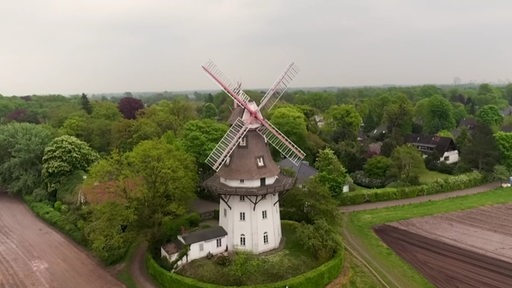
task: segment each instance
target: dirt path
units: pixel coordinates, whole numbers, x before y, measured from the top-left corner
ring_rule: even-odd
[[[4,288],[33,287],[71,287],[76,288],[87,287],[123,287],[123,285],[112,276],[106,272],[102,266],[83,249],[36,217],[21,201],[0,192],[0,287]]]
[[[413,203],[420,203],[422,202],[440,200],[459,196],[475,194],[488,191],[496,188],[500,187],[500,182],[494,182],[479,186],[461,190],[436,194],[396,200],[378,202],[368,203],[357,205],[343,206],[340,208],[342,212],[350,212],[382,208],[394,206],[405,205]]]
[[[133,278],[136,283],[138,288],[154,288],[156,287],[153,283],[145,268],[145,253],[147,249],[147,242],[144,241],[139,245],[130,265],[130,272]]]

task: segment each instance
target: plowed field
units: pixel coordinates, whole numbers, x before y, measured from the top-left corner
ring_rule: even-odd
[[[124,286],[109,274],[91,257],[84,250],[37,218],[23,203],[0,192],[0,287],[4,288],[33,287],[70,287],[74,288],[89,287],[122,287]]]
[[[512,204],[478,208],[466,211],[419,218],[391,223],[374,227],[374,231],[387,245],[424,275],[432,283],[438,287],[512,287]]]

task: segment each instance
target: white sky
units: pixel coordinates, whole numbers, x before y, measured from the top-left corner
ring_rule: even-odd
[[[457,76],[463,82],[509,82],[512,77],[512,1],[398,0],[309,1],[295,0],[236,0],[231,1],[211,0],[198,1],[184,0],[0,0],[0,95],[15,95],[59,93],[64,94],[136,91],[173,91],[217,88],[199,67],[210,58],[233,80],[240,80],[247,89],[269,87],[289,62],[295,61],[302,70],[291,86],[301,87],[399,84],[452,83]]]

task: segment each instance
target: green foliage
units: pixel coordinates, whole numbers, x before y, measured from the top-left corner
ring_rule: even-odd
[[[48,188],[48,192],[55,194],[61,184],[61,181],[67,176],[78,170],[86,171],[89,166],[97,160],[99,159],[99,155],[84,142],[72,136],[65,135],[54,139],[45,149],[42,161],[42,172],[43,178]]]
[[[383,116],[383,121],[390,129],[393,136],[399,138],[395,140],[402,139],[406,134],[410,134],[412,130],[413,108],[412,104],[406,96],[401,93],[395,95],[391,95],[392,103],[384,107]]]
[[[344,193],[340,199],[339,203],[342,205],[352,205],[366,203],[401,199],[427,195],[469,188],[484,183],[485,179],[481,173],[474,172],[464,174],[435,180],[434,182],[428,184],[416,186],[410,186],[394,188],[389,188],[375,189]]]
[[[331,197],[330,191],[317,180],[313,178],[306,183],[303,187],[296,187],[294,188],[283,196],[281,208],[281,218],[309,224],[315,223],[315,221],[324,220],[333,225],[334,225],[339,218],[338,212],[336,208],[337,204],[335,200]]]
[[[326,112],[324,116],[325,124],[322,129],[328,135],[330,139],[336,143],[343,141],[355,141],[357,137],[362,121],[361,117],[356,110],[353,105],[337,105],[329,108]]]
[[[484,124],[490,127],[494,130],[496,130],[500,127],[503,122],[503,117],[497,107],[493,105],[487,105],[482,107],[477,111],[476,118],[479,122]]]
[[[392,165],[392,160],[384,156],[375,156],[367,160],[366,164],[364,166],[364,172],[369,178],[382,179],[386,177],[388,171]]]
[[[67,235],[71,238],[76,242],[81,244],[85,244],[86,240],[81,230],[77,226],[73,218],[69,214],[64,211],[61,213],[54,209],[48,204],[40,202],[35,202],[32,198],[28,196],[24,198],[31,210],[40,217],[46,222],[55,227],[60,231]]]
[[[512,133],[502,132],[501,131],[494,134],[494,136],[498,147],[501,152],[502,157],[502,161],[509,171],[512,171]]]
[[[339,195],[342,191],[347,179],[346,171],[332,150],[327,148],[318,153],[315,165],[319,172],[315,177],[321,184],[328,188],[332,195]]]
[[[461,151],[461,160],[459,164],[485,172],[491,172],[494,166],[499,162],[500,156],[500,151],[496,143],[496,140],[490,127],[478,123],[474,129],[471,136],[471,140]]]
[[[210,119],[202,119],[200,120],[193,120],[186,123],[183,128],[180,141],[181,144],[187,152],[195,157],[198,164],[203,163],[211,152],[222,138],[228,129],[226,125]]]
[[[89,207],[91,211],[90,217],[87,222],[84,229],[84,233],[88,241],[92,252],[107,265],[113,264],[123,258],[135,238],[135,234],[131,226],[135,219],[134,211],[122,204],[113,202],[101,204]]]
[[[455,128],[455,121],[453,115],[453,109],[451,105],[448,100],[441,96],[435,95],[425,100],[425,102],[422,101],[418,102],[416,108],[417,113],[423,118],[424,122],[423,121],[424,132],[428,134],[434,134],[441,130],[450,130]],[[419,106],[421,102],[423,106]]]
[[[419,151],[414,147],[410,145],[404,145],[396,148],[393,152],[390,158],[392,162],[388,175],[397,179],[400,181],[405,182],[411,184],[419,184],[419,175],[425,168],[424,162],[422,157]]]
[[[24,194],[31,194],[35,189],[41,188],[42,176],[41,178],[42,161],[44,150],[53,137],[52,133],[45,126],[25,123],[12,123],[0,126],[0,186],[6,187],[9,193],[21,195]]]
[[[341,241],[336,230],[324,220],[316,220],[313,224],[301,224],[297,229],[297,235],[305,249],[314,255],[318,260],[323,261],[330,259],[335,255],[341,245]]]
[[[201,106],[199,114],[200,114],[200,118],[205,119],[211,119],[215,120],[218,116],[218,111],[214,104],[212,103],[206,103]]]
[[[282,106],[274,109],[271,113],[270,122],[273,124],[284,134],[293,142],[300,147],[304,149],[307,145],[306,136],[307,138],[307,123],[304,115],[300,109],[292,106]]]
[[[366,175],[364,171],[357,171],[355,172],[350,174],[350,176],[354,183],[360,186],[368,188],[381,188],[386,186],[392,179],[393,178],[371,178]]]
[[[86,94],[82,93],[81,98],[81,105],[83,110],[88,114],[92,114],[93,109]]]

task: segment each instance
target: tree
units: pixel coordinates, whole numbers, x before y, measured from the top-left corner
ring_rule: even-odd
[[[91,103],[90,103],[88,98],[86,94],[84,93],[82,93],[81,98],[81,106],[84,111],[89,115],[92,114],[93,109]]]
[[[479,122],[489,126],[490,127],[495,131],[500,127],[503,122],[503,118],[504,119],[499,110],[496,106],[492,105],[486,105],[482,107],[477,111],[476,118]]]
[[[392,137],[395,139],[395,142],[402,143],[403,138],[406,134],[410,134],[412,129],[413,107],[410,101],[405,95],[400,93],[400,94],[394,96],[391,104],[386,106],[384,109],[383,121],[387,125],[391,132]]]
[[[200,111],[200,117],[203,119],[216,119],[218,116],[218,111],[214,104],[212,103],[206,103],[202,105]]]
[[[144,104],[143,104],[142,100],[131,97],[124,97],[119,101],[118,105],[118,109],[122,113],[125,119],[136,119],[137,115],[137,111],[138,111],[144,108]]]
[[[198,164],[203,163],[211,152],[222,138],[228,129],[227,125],[208,119],[201,120],[193,120],[186,123],[183,129],[180,141],[181,145],[184,147],[185,151],[194,156]]]
[[[332,195],[337,195],[341,194],[343,190],[343,186],[346,184],[347,178],[346,170],[340,162],[332,150],[328,148],[324,149],[319,152],[314,166],[318,169],[319,173],[314,176],[321,184],[328,188]]]
[[[381,179],[385,178],[389,170],[393,163],[392,163],[391,159],[388,158],[383,156],[375,156],[367,160],[366,164],[364,166],[364,171],[366,176],[370,178]]]
[[[414,147],[410,145],[403,145],[394,149],[394,150],[390,158],[392,162],[392,165],[389,171],[389,176],[394,177],[400,181],[410,184],[419,184],[419,174],[426,169],[425,167],[423,159],[419,151]]]
[[[455,121],[453,117],[453,109],[451,105],[448,100],[441,96],[435,95],[428,99],[426,103],[424,120],[423,125],[425,133],[434,134],[441,130],[450,130],[455,128]]]
[[[502,156],[502,161],[509,171],[512,171],[512,133],[508,133],[500,131],[494,134],[495,140],[496,138],[496,143],[503,157]]]
[[[70,175],[77,170],[87,171],[87,168],[93,163],[99,159],[99,155],[84,142],[72,136],[65,135],[54,139],[44,150],[44,155],[42,159],[42,175],[47,187],[51,200],[54,200],[58,189],[61,184],[61,180],[65,177]]]
[[[84,228],[84,233],[89,242],[92,252],[107,265],[112,264],[122,259],[133,242],[135,238],[134,228],[131,227],[135,219],[134,212],[128,207],[122,204],[113,202],[107,202],[107,203],[91,206],[90,209],[91,214]]]
[[[329,135],[332,140],[336,143],[343,141],[356,141],[362,120],[360,116],[353,105],[340,105],[336,106],[333,106],[327,110],[324,117],[325,119],[324,131]]]
[[[471,136],[471,139],[467,146],[461,150],[461,162],[468,167],[476,169],[480,171],[491,172],[493,168],[498,162],[500,158],[500,152],[493,134],[491,128],[486,125],[478,123],[475,127]]]
[[[300,147],[304,149],[307,145],[306,139],[307,135],[307,125],[306,120],[303,113],[299,109],[292,106],[282,106],[274,109],[271,113],[270,122],[273,124],[284,134],[293,142]]]
[[[9,193],[21,195],[24,194],[31,194],[35,189],[40,188],[42,183],[41,174],[42,161],[44,150],[53,137],[53,134],[44,126],[25,123],[13,123],[0,126],[0,186],[6,187]]]
[[[312,178],[302,187],[297,187],[285,194],[282,200],[282,217],[285,219],[312,224],[318,220],[323,220],[332,225],[336,224],[336,223],[339,218],[339,213],[337,208],[337,202],[332,197],[328,188],[316,178]]]
[[[170,145],[160,140],[148,140],[140,143],[130,152],[125,155],[127,167],[125,167],[128,176],[139,185],[140,196],[136,198],[136,204],[139,224],[145,227],[159,227],[162,217],[167,215],[176,216],[182,215],[187,211],[189,202],[195,197],[194,193],[197,183],[196,167],[193,158],[178,147],[174,145]]]
[[[367,151],[365,146],[358,144],[360,143],[349,141],[343,141],[334,146],[333,148],[337,157],[348,171],[351,173],[360,170],[362,170],[363,166],[366,161],[365,155],[367,155]]]
[[[337,232],[334,227],[330,225],[323,220],[319,220],[312,224],[306,224],[302,223],[297,229],[297,237],[300,241],[305,249],[309,251],[320,261],[325,261],[332,258],[338,250],[342,243]]]

